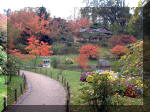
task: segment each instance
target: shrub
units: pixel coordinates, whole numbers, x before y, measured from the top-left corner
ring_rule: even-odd
[[[125,92],[125,96],[136,98],[138,95],[138,93],[136,89],[133,85],[132,85],[128,86],[128,87]]]
[[[111,82],[111,88],[108,89],[111,91],[112,95],[115,95],[116,93],[122,96],[125,96],[134,97],[134,98],[141,95],[142,94],[138,94],[142,92],[142,88],[143,84],[140,78],[130,77],[128,78],[118,74],[117,72],[111,71],[107,71],[97,70],[99,71],[91,72],[85,72],[81,74],[80,79],[81,82],[87,82],[91,85],[90,83],[96,83],[93,81],[97,80],[98,77],[100,79],[97,82],[98,85],[102,83],[101,82],[103,78],[103,77],[107,77],[107,80],[110,84]],[[133,89],[130,89],[129,93],[128,91],[131,85],[133,86]]]
[[[65,64],[73,64],[74,62],[75,61],[71,58],[66,58],[65,60]]]
[[[106,75],[102,77],[99,75],[96,76],[95,74],[93,77],[92,83],[88,83],[87,85],[87,83],[80,85],[82,86],[81,89],[80,88],[82,94],[81,97],[85,102],[89,102],[89,105],[96,105],[96,106],[99,111],[102,110],[102,107],[104,110],[103,105],[111,105],[111,101],[112,91],[111,91],[112,89],[111,84],[108,80],[108,79]]]
[[[116,45],[113,49],[109,50],[116,56],[122,56],[128,49],[123,46],[119,45]]]
[[[89,60],[89,58],[98,58],[100,55],[100,48],[96,45],[91,44],[88,44],[84,45],[79,49],[80,57],[77,58],[77,60],[78,64],[86,70],[87,69],[87,65],[86,64]]]
[[[51,64],[53,68],[57,68],[60,63],[60,60],[58,58],[54,57],[52,58],[51,59]]]
[[[119,61],[119,66],[121,66],[121,74],[125,76],[142,76],[143,74],[143,41],[142,41],[129,45],[129,50],[124,54],[126,55],[122,56],[120,60]]]
[[[2,74],[3,70],[2,68],[6,62],[7,60],[7,55],[5,51],[4,53],[2,46],[0,46],[0,74]]]
[[[59,43],[55,43],[53,44],[51,49],[53,49],[51,50],[55,52],[52,54],[64,54],[64,52],[65,44]]]

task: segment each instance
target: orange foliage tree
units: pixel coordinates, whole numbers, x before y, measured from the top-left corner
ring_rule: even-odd
[[[109,40],[113,46],[120,45],[124,46],[131,43],[135,43],[137,41],[135,37],[131,35],[120,35],[116,36],[118,35],[113,35]]]
[[[35,56],[36,59],[37,59],[38,56],[48,56],[52,54],[54,52],[50,50],[51,46],[47,45],[49,44],[42,41],[40,43],[39,40],[36,39],[36,37],[32,36],[27,40],[30,41],[28,43],[29,45],[24,49],[27,49],[28,50],[30,55]],[[36,64],[36,60],[35,61]]]
[[[125,46],[119,45],[117,45],[113,48],[109,50],[116,56],[120,56],[123,55],[126,51],[127,50],[129,49],[124,47]]]
[[[13,12],[8,16],[8,20],[13,27],[19,29],[21,31],[23,31],[31,35],[40,34],[40,33],[42,34],[46,34],[50,33],[49,30],[49,25],[50,19],[49,21],[44,19],[45,18],[45,14],[43,14],[41,18],[32,10],[27,11],[29,10],[25,9],[23,9],[25,10],[22,10],[18,12]]]
[[[3,30],[1,31],[6,31],[7,29],[7,16],[6,16],[2,14],[0,14],[0,31]]]
[[[77,59],[78,64],[86,70],[87,70],[87,65],[86,64],[89,60],[90,57],[95,58],[100,56],[100,50],[99,46],[91,44],[86,44],[88,45],[83,45],[79,50],[80,55]]]
[[[72,21],[74,20],[70,20],[68,25],[71,29],[73,31],[79,30],[80,28],[89,26],[90,22],[89,19],[85,18],[81,18],[79,19]]]
[[[20,49],[14,43],[20,42],[19,43],[20,46],[25,48],[27,41],[28,38],[32,36],[32,35],[36,37],[36,39],[41,39],[39,38],[43,35],[48,35],[50,34],[50,30],[49,30],[51,18],[49,20],[45,20],[45,14],[44,14],[40,17],[35,13],[37,12],[31,9],[25,9],[18,11],[14,12],[10,12],[12,13],[8,16],[8,39],[7,37],[8,43],[8,53],[10,49],[11,50],[18,48],[16,49]],[[24,41],[19,42],[19,40],[23,40]],[[20,51],[22,51],[21,49]]]
[[[30,52],[28,53],[31,54],[35,56],[48,56],[54,52],[50,50],[51,46],[47,45],[49,44],[42,41],[40,43],[39,40],[36,39],[36,37],[32,36],[28,39],[29,42],[28,43],[29,45],[24,49],[26,49]]]

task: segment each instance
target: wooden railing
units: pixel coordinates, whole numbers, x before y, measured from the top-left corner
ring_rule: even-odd
[[[27,81],[26,77],[24,73],[23,72],[21,76],[20,74],[20,70],[18,70],[18,76],[19,74],[22,78],[23,76],[23,81],[21,85],[20,83],[20,88],[18,88],[14,89],[14,102],[17,102],[19,96],[18,95],[19,90],[22,95],[23,93],[23,88],[26,89],[26,85]],[[7,111],[8,106],[7,103],[7,99],[5,96],[4,98],[3,101],[4,99],[3,105],[4,109],[3,110],[4,112]]]

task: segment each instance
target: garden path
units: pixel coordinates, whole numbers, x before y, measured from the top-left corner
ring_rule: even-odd
[[[20,74],[24,73],[27,79],[30,83],[32,87],[31,86],[31,91],[29,95],[21,102],[18,107],[22,107],[20,105],[45,105],[43,106],[48,105],[58,105],[54,107],[52,108],[54,109],[58,108],[57,106],[62,107],[65,105],[65,100],[66,94],[64,89],[62,85],[58,82],[57,81],[50,78],[46,76],[31,72],[21,70]],[[39,106],[34,107],[37,108],[41,106]],[[51,107],[53,106],[48,106]],[[32,106],[31,108],[33,109]],[[56,109],[55,111],[57,112]],[[61,111],[62,112],[62,108]],[[33,110],[31,111],[33,112]],[[35,111],[37,112],[37,110]]]

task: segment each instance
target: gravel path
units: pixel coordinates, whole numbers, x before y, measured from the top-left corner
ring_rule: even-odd
[[[40,107],[40,105],[45,105],[43,106],[48,105],[55,105],[55,107],[53,106],[53,108],[57,107],[57,106],[62,107],[65,105],[66,96],[65,91],[62,85],[58,82],[57,81],[50,78],[46,76],[31,72],[25,71],[24,72],[22,69],[21,74],[24,73],[26,75],[27,79],[30,83],[32,87],[31,90],[30,94],[20,103],[18,107],[20,108],[27,107],[29,107],[25,105],[31,105],[36,108],[36,107],[34,106],[39,105],[38,107]],[[30,107],[33,109],[31,106]],[[37,110],[35,111],[37,112]]]

